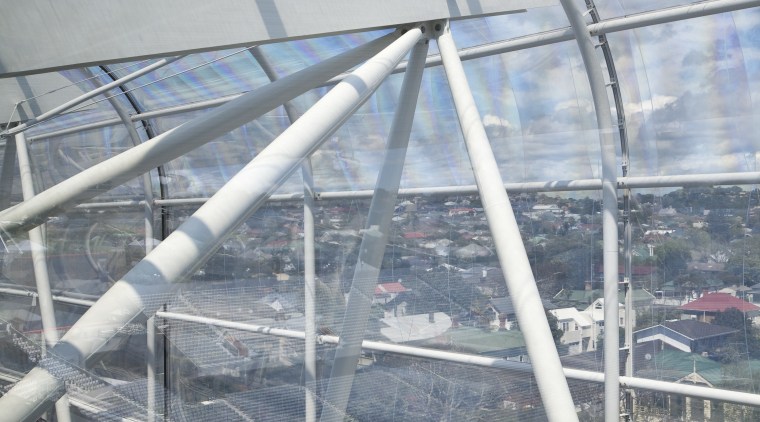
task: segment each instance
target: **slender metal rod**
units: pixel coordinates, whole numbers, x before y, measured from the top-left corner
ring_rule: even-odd
[[[52,351],[58,358],[78,366],[84,366],[94,353],[102,348],[122,327],[142,314],[152,315],[165,300],[174,283],[185,279],[199,268],[231,233],[261,206],[269,195],[287,180],[288,176],[352,115],[370,96],[421,36],[421,31],[417,28],[408,31],[356,70],[353,74],[330,91],[299,119],[262,151],[211,198],[150,253],[110,288],[70,329]],[[33,420],[47,409],[46,399],[56,397],[64,381],[41,367],[36,367],[0,399],[0,412],[10,420]]]
[[[317,418],[317,402],[316,398],[317,384],[316,324],[315,287],[316,283],[315,260],[314,192],[312,167],[310,158],[306,158],[301,166],[304,192],[303,197],[304,215],[303,219],[304,247],[304,317],[305,337],[304,354],[305,422],[315,422]],[[271,82],[277,80],[278,76],[264,54],[257,46],[249,50]],[[291,125],[301,116],[296,109],[292,102],[286,102],[283,106]]]
[[[24,131],[33,125],[40,123],[52,118],[73,107],[106,92],[110,90],[178,60],[185,56],[183,56],[161,59],[147,66],[105,85],[92,90],[46,112],[24,123],[6,131],[5,135],[13,135]]]
[[[532,373],[533,369],[531,364],[484,356],[390,343],[364,340],[361,345],[364,350],[390,353],[483,367],[500,369],[512,372],[525,373]],[[648,379],[632,377],[620,377],[621,387],[634,388],[688,396],[752,406],[760,406],[760,394],[756,394]],[[159,318],[189,322],[254,333],[301,340],[305,338],[305,332],[230,321],[179,313],[159,311],[155,316]],[[562,368],[563,373],[569,379],[600,384],[604,382],[604,373],[570,368]],[[338,336],[328,335],[320,335],[317,340],[321,344],[338,344],[340,340]]]
[[[316,269],[314,203],[313,174],[310,160],[305,160],[302,166],[302,172],[304,183],[304,219],[303,223],[304,237],[304,293],[305,297],[304,310],[305,323],[304,378],[304,384],[306,392],[305,413],[305,422],[315,422],[317,418],[317,403],[316,399],[317,387],[316,314]]]
[[[745,9],[760,5],[760,0],[717,0],[682,6],[611,19],[587,26],[592,36],[604,34],[680,20]],[[462,49],[458,53],[463,61],[469,60],[567,41],[574,40],[572,28],[562,28],[554,30]],[[142,120],[219,106],[239,96],[233,96],[142,113],[132,116],[133,120]],[[104,127],[121,123],[117,118],[105,121],[47,133],[30,137],[29,141]],[[441,65],[440,55],[430,55],[426,60],[426,67]],[[408,62],[401,62],[392,73],[400,73],[405,71]],[[325,85],[335,84],[346,75],[342,74],[329,80]]]
[[[614,128],[606,86],[600,63],[595,51],[594,44],[582,15],[571,0],[560,0],[575,35],[588,77],[595,109],[601,147],[602,180],[602,204],[604,299],[604,343],[605,401],[604,413],[606,422],[618,422],[620,417],[619,347],[618,316],[618,230],[618,212],[616,182],[616,158]]]
[[[147,321],[146,330],[146,342],[147,396],[147,418],[148,422],[154,422],[156,419],[156,365],[157,361],[156,356],[156,323],[155,316],[151,316]]]
[[[588,26],[589,33],[593,36],[671,22],[729,12],[760,6],[760,0],[714,0],[679,6],[617,18],[605,20]]]
[[[59,341],[55,312],[50,285],[45,249],[45,245],[42,233],[44,226],[32,228],[28,233],[31,250],[33,269],[37,291],[37,302],[39,306],[45,345],[46,349],[54,346]],[[20,172],[20,179],[22,187],[22,192],[24,199],[30,199],[35,195],[29,154],[24,134],[20,132],[15,135],[15,140]],[[68,400],[68,396],[64,394],[55,402],[56,416],[61,422],[70,422],[71,418]]]
[[[753,184],[760,183],[760,173],[756,172],[746,173],[726,173],[668,176],[617,177],[617,189],[711,186]],[[516,183],[505,183],[504,187],[509,192],[525,193],[532,192],[591,191],[601,189],[601,179],[580,179],[574,180]],[[454,186],[399,189],[398,197],[422,196],[430,197],[446,195],[478,194],[477,185]],[[372,197],[374,190],[356,190],[358,191],[315,192],[315,198],[319,200],[352,199],[363,199]],[[142,206],[144,201],[116,201],[112,202],[86,203],[78,205],[75,209],[90,209],[119,207]],[[156,199],[154,204],[168,206],[201,205],[207,201],[208,197],[191,198]],[[303,201],[303,193],[290,193],[273,195],[269,197],[268,202],[280,202]]]
[[[258,117],[285,102],[313,88],[320,82],[371,57],[398,36],[394,32],[250,92],[216,109],[150,140],[89,168],[50,188],[31,199],[0,213],[0,232],[13,233],[18,230],[27,230],[44,222],[48,217],[87,200],[184,154]]]
[[[53,295],[51,298],[53,302],[57,302],[89,307],[93,305],[95,301],[83,299],[72,298],[64,296],[60,296]],[[0,294],[7,294],[17,296],[38,298],[39,296],[37,292],[12,288],[0,287]]]
[[[420,89],[424,67],[424,62],[428,48],[428,40],[424,39],[415,46],[410,55],[410,65],[407,70],[401,89],[398,104],[388,138],[382,167],[378,175],[358,256],[340,331],[341,340],[335,352],[334,361],[324,401],[330,405],[323,407],[321,421],[337,422],[343,420],[353,382],[357,364],[361,354],[361,344],[368,325],[373,296],[386,246],[407,151],[408,144]]]
[[[487,220],[507,286],[515,306],[516,317],[523,333],[529,357],[534,364],[533,369],[547,416],[550,421],[568,421],[577,420],[575,408],[550,329],[517,223],[496,161],[471,92],[448,25],[443,25],[442,29],[436,31],[438,45],[459,121]]]

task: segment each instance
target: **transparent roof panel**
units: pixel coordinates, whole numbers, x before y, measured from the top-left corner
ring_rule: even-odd
[[[118,117],[107,97],[119,104],[126,110],[131,113],[133,108],[117,88],[66,110],[61,114],[41,123],[32,125],[26,132],[26,137],[32,137],[59,130],[102,121]],[[63,91],[72,99],[113,81],[108,74],[98,67],[75,69],[59,72],[70,81],[72,85],[60,87],[57,91]],[[39,110],[38,115],[48,111],[49,110]]]
[[[361,45],[387,34],[388,30],[345,34],[341,35],[315,38],[268,44],[264,44],[259,47],[279,77],[285,76]]]
[[[47,189],[92,166],[116,155],[130,148],[134,145],[124,126],[118,125],[95,130],[85,131],[74,134],[36,140],[31,142],[29,146],[30,158],[35,169],[36,193]],[[118,198],[141,199],[145,196],[141,179],[135,179],[129,182],[107,191],[101,193],[96,200],[114,199]]]
[[[524,12],[471,19],[455,20],[450,22],[451,32],[459,49],[490,43],[570,26],[561,5],[557,4],[556,6],[533,8],[528,9]],[[436,43],[431,43],[431,52],[438,53]]]
[[[188,55],[155,71],[129,82],[125,86],[135,98],[142,111],[151,110],[216,98],[248,91],[269,81],[246,48],[216,51]],[[113,71],[121,78],[131,72],[131,67]]]
[[[66,385],[75,406],[80,400],[102,407],[102,414],[82,417],[147,419],[146,318],[160,305],[170,313],[157,316],[160,365],[172,376],[155,390],[166,418],[306,419],[306,349],[302,340],[281,338],[269,327],[303,333],[313,320],[318,331],[317,413],[333,405],[327,393],[335,346],[330,342],[356,314],[349,313],[355,273],[364,263],[371,196],[359,192],[375,186],[405,75],[393,75],[311,155],[316,192],[329,192],[314,203],[315,316],[307,317],[307,220],[299,198],[267,200],[253,212],[224,221],[237,197],[211,211],[201,227],[198,198],[210,197],[292,124],[282,106],[174,160],[151,172],[149,185],[136,178],[48,220],[42,249],[25,232],[0,237],[0,329],[0,366],[26,372],[43,358],[39,301],[29,299],[37,287],[31,251],[44,250],[61,335],[85,312],[87,300],[95,300],[142,260],[150,246],[197,259],[184,264],[150,257],[140,269],[175,281],[169,293],[151,294],[157,283],[135,287],[144,296],[133,304],[136,317],[106,332],[110,338],[84,368],[44,361]],[[363,339],[476,356],[490,368],[419,358],[364,348],[344,415],[357,420],[546,420],[546,412],[531,372],[514,373],[501,368],[528,359],[524,341],[536,332],[517,320],[497,250],[502,233],[490,232],[487,198],[456,188],[476,183],[443,66],[425,68],[400,188],[422,188],[420,194],[401,193],[385,216],[391,220],[378,254],[377,274],[367,278],[369,310]],[[621,243],[618,274],[605,278],[604,220],[616,210],[597,190],[531,192],[510,190],[510,204],[519,232],[508,246],[511,255],[522,240],[541,301],[555,319],[552,339],[564,367],[599,373],[603,369],[602,334],[630,324],[636,333],[668,323],[722,330],[720,345],[703,350],[638,343],[632,347],[634,377],[662,381],[705,380],[713,389],[757,391],[745,368],[760,368],[760,337],[747,318],[690,313],[682,307],[716,292],[757,308],[760,291],[760,191],[747,184],[739,186],[662,187],[631,190],[630,213],[619,213]],[[760,125],[760,8],[607,34],[618,74],[610,85],[620,88],[631,155],[630,176],[645,176],[757,171]],[[600,136],[586,70],[575,40],[465,61],[463,66],[503,180],[508,183],[600,178]],[[149,111],[247,92],[269,82],[249,51],[234,49],[188,56],[128,86],[140,110]],[[97,100],[29,131],[35,191],[47,189],[134,146],[123,124],[44,138],[44,132],[117,117],[109,101]],[[558,4],[521,13],[451,22],[452,33],[460,49],[569,27],[563,9]],[[388,32],[373,31],[260,46],[279,76],[285,76]],[[683,419],[756,420],[758,409],[685,398],[637,389],[636,419],[669,417]],[[635,316],[604,319],[602,287],[630,275]],[[605,398],[602,383],[568,381],[581,420],[600,420]],[[602,20],[688,3],[683,1],[613,0],[597,4]],[[76,86],[72,97],[112,79],[95,67],[64,72]],[[147,123],[156,135],[208,114],[210,109],[154,118]],[[332,88],[320,87],[293,99],[292,106],[302,115]],[[301,169],[295,168],[275,193],[302,193]],[[107,65],[118,78],[154,61]],[[256,325],[252,332],[223,327],[212,319]],[[146,188],[159,199],[151,216],[145,213]],[[20,202],[20,181],[16,170],[10,205]],[[204,318],[202,323],[173,320],[170,312]],[[622,161],[617,128],[613,128],[619,174]],[[134,114],[126,95],[112,100]],[[607,71],[601,49],[597,48],[597,64]],[[148,135],[139,121],[138,136],[144,142]],[[261,183],[258,172],[244,183]],[[632,260],[627,274],[623,256]]]
[[[732,13],[712,16],[638,29],[631,33],[610,34],[608,38],[615,55],[617,72],[623,96],[632,158],[631,171],[637,175],[748,171],[747,156],[754,164],[754,155],[759,146],[755,133],[757,113],[753,106],[753,91],[758,84],[758,60],[755,46],[744,48],[742,42],[758,23],[750,19],[734,20]],[[749,16],[758,16],[756,11],[747,11]]]
[[[220,188],[290,124],[281,107],[257,119],[178,158],[167,163],[164,167],[164,182],[166,186],[166,196],[172,198],[209,197]],[[168,116],[153,120],[153,127],[160,132],[168,130],[193,118],[197,118],[209,110],[204,110],[180,115]]]

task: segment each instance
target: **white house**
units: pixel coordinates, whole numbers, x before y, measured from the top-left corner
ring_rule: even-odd
[[[554,309],[549,311],[558,319],[558,327],[563,331],[563,335],[560,340],[562,344],[569,346],[568,353],[572,355],[581,353],[584,351],[594,349],[589,349],[591,343],[593,322],[588,314],[584,313],[573,307],[566,308]]]
[[[569,345],[568,354],[575,354],[587,351],[592,351],[597,349],[597,341],[604,332],[604,298],[598,298],[592,304],[582,311],[579,311],[574,307],[549,310],[558,320],[558,326],[564,333],[561,339],[562,344]],[[623,304],[618,304],[618,327],[625,328],[625,309]]]

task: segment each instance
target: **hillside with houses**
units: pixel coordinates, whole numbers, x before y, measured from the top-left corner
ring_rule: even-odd
[[[586,197],[554,197],[529,193],[513,195],[511,201],[556,345],[565,366],[596,371],[602,366],[601,345],[604,330],[617,329],[621,339],[621,362],[633,351],[633,376],[756,392],[760,383],[760,194],[738,188],[679,189],[662,195],[634,194],[629,220],[632,226],[630,279],[633,311],[626,315],[622,290],[616,303],[607,304],[602,297],[601,201]],[[445,350],[517,362],[529,362],[514,304],[504,280],[482,206],[476,196],[423,196],[398,199],[375,289],[365,339]],[[304,272],[302,209],[286,201],[258,211],[219,250],[182,288],[169,309],[214,317],[223,316],[266,327],[304,331]],[[181,362],[179,376],[195,395],[211,378],[234,389],[239,382],[260,382],[270,388],[302,371],[303,351],[296,342],[233,333],[208,327],[197,331],[178,324],[167,334],[173,351]],[[346,302],[353,280],[369,204],[367,200],[338,201],[322,200],[315,203],[316,297],[318,333],[339,336]],[[424,368],[414,360],[377,352],[365,352],[357,376],[386,376],[389,370],[414,392],[429,389],[425,401],[455,410],[467,403],[484,416],[495,409],[525,409],[535,405],[535,397],[513,394],[533,382],[528,378],[509,379],[502,390],[477,391],[477,384],[452,364],[437,363]],[[722,414],[726,419],[751,420],[750,409],[732,405],[642,393],[639,406],[662,420]],[[10,252],[3,263],[5,276],[17,284],[28,278],[28,256]],[[590,419],[602,404],[601,391],[579,384],[580,402]],[[438,374],[462,387],[461,398],[425,384],[432,374]],[[617,327],[604,327],[604,307],[618,307]],[[322,344],[317,354],[321,371],[328,371],[330,349]],[[622,332],[629,324],[633,331],[633,345],[624,345]],[[13,331],[29,332],[40,328],[18,324],[11,323]],[[114,275],[119,275],[119,261],[106,262]],[[621,254],[619,281],[626,277]],[[351,400],[360,413],[362,397]],[[420,369],[394,372],[394,368],[405,366]],[[467,371],[489,378],[493,373]],[[125,252],[120,258],[139,259]],[[120,359],[129,362],[128,349]],[[143,363],[134,362],[136,374]]]

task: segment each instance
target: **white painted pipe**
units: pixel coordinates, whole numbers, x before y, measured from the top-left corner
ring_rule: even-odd
[[[143,313],[152,315],[165,300],[172,284],[185,279],[204,263],[225,239],[231,233],[261,206],[269,195],[281,185],[293,171],[363,104],[420,37],[421,31],[417,28],[408,31],[356,70],[353,74],[330,91],[297,121],[260,153],[178,228],[113,286],[74,324],[52,351],[58,358],[84,368],[92,354],[101,349],[120,329]],[[63,381],[38,366],[0,399],[0,412],[11,420],[33,420],[47,408],[46,399],[57,397]]]
[[[570,421],[577,420],[575,408],[550,329],[518,226],[500,172],[471,92],[448,25],[444,25],[437,33],[437,41],[467,150],[499,261],[515,310],[533,367],[534,374],[547,416],[550,421]]]

